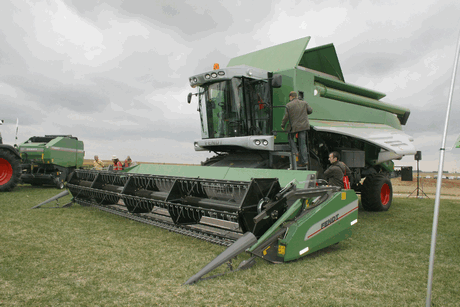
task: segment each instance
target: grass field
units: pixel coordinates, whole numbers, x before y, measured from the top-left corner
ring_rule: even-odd
[[[226,248],[211,244],[78,205],[62,209],[29,209],[35,205],[58,193],[57,189],[35,188],[26,185],[17,187],[13,192],[0,194],[0,306],[279,306],[424,306],[425,302],[434,199],[395,198],[390,211],[381,213],[359,212],[359,220],[350,239],[294,262],[274,266],[259,259],[253,268],[204,281],[192,286],[181,286],[184,282]],[[433,306],[460,306],[460,226],[458,222],[460,200],[442,200],[440,213],[432,298]],[[238,260],[247,259],[248,255],[242,255]]]

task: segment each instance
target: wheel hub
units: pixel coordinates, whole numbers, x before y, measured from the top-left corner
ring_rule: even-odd
[[[380,195],[381,197],[381,201],[382,205],[386,206],[389,203],[390,199],[391,191],[389,185],[386,183],[385,182],[382,186]]]

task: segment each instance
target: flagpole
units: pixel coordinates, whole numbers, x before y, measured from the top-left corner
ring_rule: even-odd
[[[460,31],[459,33],[458,42],[456,52],[454,64],[451,84],[446,114],[442,144],[440,150],[439,158],[438,175],[436,188],[436,192],[434,213],[432,231],[431,245],[429,263],[428,281],[427,288],[426,307],[431,307],[431,301],[432,283],[434,262],[436,242],[438,221],[440,200],[441,185],[442,181],[443,170],[445,151],[445,146],[446,142],[449,118],[454,88],[460,50]]]

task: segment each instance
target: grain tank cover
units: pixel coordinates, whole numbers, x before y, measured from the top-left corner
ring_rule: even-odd
[[[310,69],[328,74],[329,75],[337,77],[337,80],[344,81],[344,78],[334,45],[332,43],[327,45],[321,46],[307,50],[306,49],[297,66],[301,66]]]
[[[303,38],[264,49],[234,58],[229,62],[228,67],[241,65],[245,65],[262,69],[273,72],[289,70],[299,66],[319,72],[321,72],[333,77],[340,81],[344,81],[343,75],[334,45],[330,44],[306,50],[310,37]]]
[[[310,39],[310,36],[264,49],[240,56],[234,58],[229,61],[228,67],[241,65],[245,65],[262,69],[273,72],[288,70],[297,67],[303,56],[306,48]]]

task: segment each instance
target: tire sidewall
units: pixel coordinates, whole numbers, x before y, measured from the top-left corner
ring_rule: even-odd
[[[361,198],[363,208],[368,211],[386,211],[390,208],[392,201],[393,195],[393,191],[391,181],[388,177],[383,174],[374,174],[367,177],[364,182],[363,187]],[[389,189],[388,201],[384,204],[382,201],[382,188],[383,190],[386,184]]]

